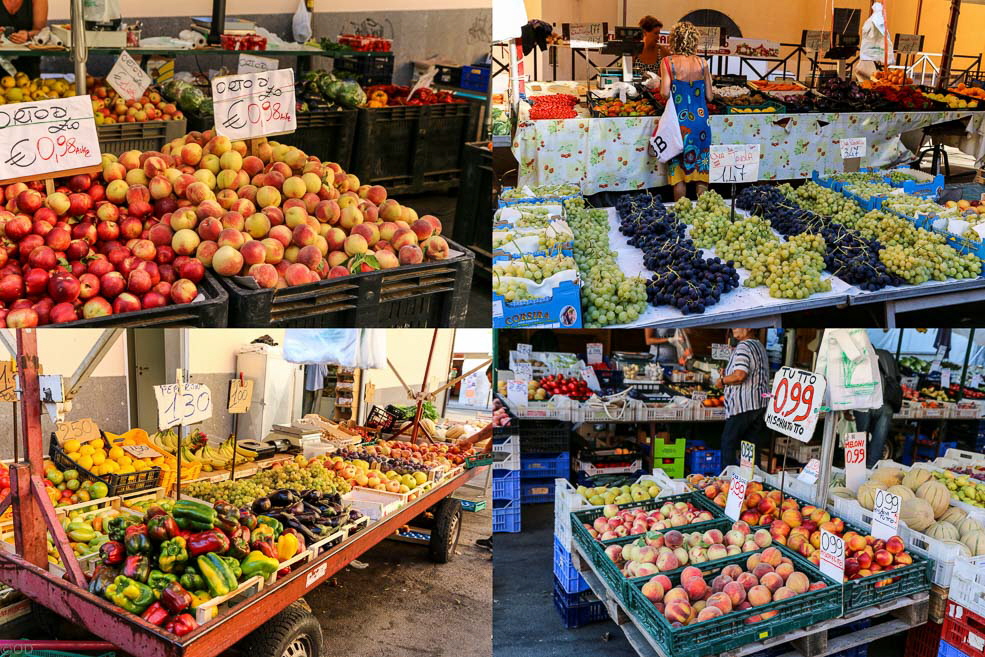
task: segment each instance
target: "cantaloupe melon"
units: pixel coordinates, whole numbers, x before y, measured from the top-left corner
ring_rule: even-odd
[[[873,471],[868,480],[880,482],[887,487],[895,485],[900,483],[903,477],[903,472],[900,468],[886,467],[881,467]]]
[[[904,522],[909,528],[919,532],[923,532],[934,523],[934,516],[932,507],[928,502],[920,498],[916,498],[908,500],[904,500],[901,505],[900,516],[900,521]]]
[[[933,509],[935,518],[942,516],[949,506],[950,500],[950,492],[944,484],[932,479],[925,482],[916,490],[917,497],[925,500],[930,504]]]
[[[957,546],[959,549],[959,554],[969,557],[972,556],[971,552],[967,546],[959,540],[946,540],[941,542],[948,546]]]
[[[913,499],[915,495],[909,488],[900,484],[892,486],[887,491],[899,496],[903,500],[909,499]]]
[[[973,517],[968,516],[955,525],[961,537],[963,537],[968,534],[977,531],[981,531],[983,528],[979,522]]]
[[[967,513],[959,507],[954,506],[950,506],[946,512],[941,516],[940,520],[949,522],[957,527],[961,521],[967,517]]]
[[[855,499],[855,493],[850,489],[846,487],[840,486],[842,487],[831,487],[829,491],[831,495],[847,499]]]
[[[978,531],[970,532],[962,537],[961,542],[965,544],[971,552],[973,557],[985,554],[985,531]]]
[[[913,467],[903,476],[902,484],[914,491],[918,489],[920,485],[933,478],[932,472],[925,468]]]
[[[885,490],[885,486],[877,482],[869,480],[862,484],[857,491],[856,497],[860,505],[867,510],[874,509],[876,490]]]
[[[937,521],[924,532],[929,537],[938,540],[958,540],[960,535],[956,527],[951,523],[944,521]]]

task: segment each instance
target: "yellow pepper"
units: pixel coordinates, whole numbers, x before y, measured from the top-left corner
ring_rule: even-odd
[[[282,562],[286,561],[296,555],[299,551],[300,545],[297,537],[292,534],[281,534],[276,544],[278,560]]]

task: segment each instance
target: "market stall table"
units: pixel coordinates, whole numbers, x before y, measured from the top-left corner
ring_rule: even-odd
[[[647,143],[657,124],[659,117],[637,117],[592,119],[583,106],[579,118],[529,120],[529,104],[521,103],[512,149],[519,165],[518,185],[580,184],[582,194],[645,189],[667,185],[666,167],[647,152]],[[974,115],[969,111],[933,111],[929,112],[885,112],[786,114],[763,113],[718,115],[709,117],[714,144],[761,144],[760,180],[809,179],[813,171],[826,173],[843,171],[843,164],[837,141],[846,137],[867,137],[868,155],[862,160],[865,166],[889,165],[908,152],[899,139],[900,134]],[[568,93],[581,97],[575,83],[542,83],[545,93]]]
[[[390,537],[420,514],[438,504],[462,508],[457,500],[446,500],[453,492],[484,472],[484,467],[464,471],[442,482],[421,497],[313,559],[218,617],[180,638],[121,609],[102,597],[94,595],[33,565],[20,556],[9,552],[0,552],[0,580],[21,591],[29,598],[112,643],[128,653],[142,657],[217,656],[263,624],[278,622],[275,616],[380,542]],[[453,526],[448,536],[436,538],[458,540]]]

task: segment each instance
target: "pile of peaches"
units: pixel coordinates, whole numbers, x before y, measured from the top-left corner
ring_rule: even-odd
[[[670,623],[674,627],[680,627],[720,617],[732,612],[763,606],[811,591],[825,588],[826,584],[821,581],[811,582],[807,574],[795,569],[793,562],[774,546],[749,555],[744,568],[738,564],[726,565],[709,583],[698,568],[691,566],[681,572],[679,585],[675,587],[666,575],[657,575],[643,585],[641,592]],[[748,617],[744,623],[755,623],[777,616],[779,610],[770,610]]]
[[[713,516],[711,512],[699,508],[688,502],[680,501],[675,503],[667,502],[659,508],[648,511],[641,508],[622,508],[614,504],[605,505],[602,510],[602,515],[590,525],[585,523],[585,527],[591,536],[599,541],[603,541],[693,524],[712,520]]]

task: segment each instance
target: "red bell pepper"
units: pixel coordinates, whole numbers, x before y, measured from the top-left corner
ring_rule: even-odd
[[[169,611],[159,602],[154,602],[141,614],[141,618],[150,623],[157,626],[163,625],[170,615]]]
[[[121,564],[126,557],[126,551],[122,542],[116,541],[109,541],[100,546],[100,555],[103,564],[113,566]]]
[[[166,630],[180,637],[189,633],[198,627],[198,624],[192,615],[184,613],[172,617],[165,625]]]
[[[251,544],[251,548],[261,552],[267,557],[277,558],[277,552],[276,547],[273,541],[263,540],[254,540]]]
[[[189,607],[192,602],[192,594],[187,591],[179,582],[175,581],[169,583],[163,590],[161,594],[160,602],[170,613],[180,613]]]
[[[229,537],[219,529],[212,529],[192,534],[187,540],[187,550],[190,558],[194,558],[198,556],[211,552],[218,554],[223,554],[229,549],[230,543]]]

